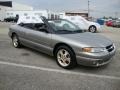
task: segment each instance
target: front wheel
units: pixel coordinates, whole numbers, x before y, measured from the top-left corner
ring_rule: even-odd
[[[15,48],[19,48],[21,46],[17,35],[15,33],[12,37],[12,43]]]
[[[96,31],[97,33],[97,30],[96,26],[90,26],[89,28],[89,32],[95,33]]]
[[[61,46],[59,47],[58,47],[55,53],[56,60],[58,65],[63,68],[67,69],[71,69],[75,67],[77,65],[76,61],[76,57],[74,53],[69,47],[65,46]]]

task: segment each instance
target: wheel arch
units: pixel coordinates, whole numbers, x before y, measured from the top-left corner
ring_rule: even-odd
[[[14,32],[11,33],[11,37],[12,39],[14,35],[18,35]]]
[[[94,25],[90,25],[89,28],[93,26],[94,27],[97,29],[98,28]]]
[[[54,46],[53,51],[53,55],[55,55],[55,52],[58,47],[63,46],[67,46],[69,49],[70,47],[70,51],[71,49],[75,56],[75,53],[72,47],[69,45],[65,43],[61,43],[63,42],[59,43],[58,43]]]

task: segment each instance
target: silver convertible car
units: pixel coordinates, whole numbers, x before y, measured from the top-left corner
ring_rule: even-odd
[[[23,45],[37,50],[44,53],[51,55],[55,57],[58,65],[66,69],[70,69],[74,67],[78,64],[88,66],[92,66],[96,67],[101,66],[107,64],[111,61],[112,56],[114,56],[115,52],[115,46],[113,42],[106,38],[102,36],[88,32],[85,32],[82,30],[77,26],[69,21],[62,19],[58,19],[50,20],[43,17],[41,17],[41,21],[42,19],[43,23],[22,23],[11,26],[9,32],[9,36],[11,37],[13,45],[16,48],[18,48]]]

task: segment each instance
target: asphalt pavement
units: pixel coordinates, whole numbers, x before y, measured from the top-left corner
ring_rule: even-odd
[[[55,59],[52,57],[48,55],[41,53],[29,48],[25,47],[18,49],[14,48],[11,43],[11,39],[8,36],[8,27],[12,24],[0,23],[0,90],[120,90],[120,28],[102,27],[102,30],[99,31],[98,35],[102,35],[112,40],[115,44],[117,48],[116,54],[112,60],[108,65],[97,68],[89,67],[87,67],[79,65],[75,68],[71,70],[67,70],[63,69],[57,65]]]

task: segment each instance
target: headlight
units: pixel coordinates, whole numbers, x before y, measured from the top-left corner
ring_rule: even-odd
[[[95,48],[85,47],[87,48],[82,48],[82,51],[85,52],[89,52],[96,53],[106,51],[106,48],[101,48],[97,47],[99,48]]]

